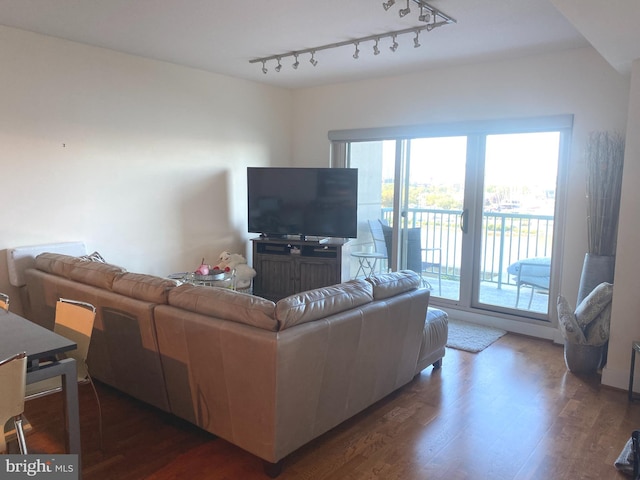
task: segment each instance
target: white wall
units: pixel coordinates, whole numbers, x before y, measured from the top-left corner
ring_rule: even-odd
[[[3,219],[0,225],[0,291],[7,291],[17,302],[16,290],[8,285],[5,249],[16,246],[75,240],[85,241],[89,251],[98,250],[107,260],[133,271],[164,275],[171,272],[193,270],[204,256],[212,264],[223,249],[247,254],[246,207],[246,167],[290,163],[291,95],[289,91],[21,31],[0,26],[0,170]]]
[[[620,215],[620,223],[618,233],[611,328],[607,365],[603,372],[602,383],[620,388],[627,388],[628,385],[632,340],[640,340],[640,297],[639,293],[640,251],[640,214],[638,210],[640,203],[640,140],[638,133],[640,126],[640,60],[636,60],[633,65],[631,81],[628,122],[627,126]],[[640,368],[636,368],[635,390],[640,389]]]
[[[427,71],[415,74],[294,91],[294,140],[292,152],[293,163],[326,165],[329,157],[328,130],[455,122],[488,119],[502,119],[563,114],[574,114],[574,126],[570,164],[566,232],[560,292],[575,304],[582,264],[586,250],[586,213],[583,147],[591,130],[616,130],[624,133],[626,127],[629,78],[616,73],[593,48],[583,48],[536,56]]]
[[[637,247],[640,225],[636,213],[638,202],[638,140],[632,138],[640,123],[640,68],[635,65],[628,129],[629,78],[618,74],[591,48],[429,71],[423,73],[293,91],[280,89],[20,31],[0,26],[0,192],[4,218],[0,225],[0,289],[20,298],[8,283],[4,249],[15,246],[74,240],[85,240],[90,251],[99,250],[108,260],[134,271],[159,274],[192,269],[204,257],[213,259],[224,248],[247,252],[245,166],[274,165],[328,166],[329,160],[328,130],[561,114],[575,114],[561,292],[575,303],[586,242],[583,147],[590,130],[628,131],[621,227],[618,255],[610,354],[603,381],[619,386],[628,369],[630,339],[640,339],[640,307],[635,289],[640,257]]]

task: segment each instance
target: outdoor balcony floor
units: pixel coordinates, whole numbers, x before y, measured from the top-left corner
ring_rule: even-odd
[[[482,282],[481,287],[481,299],[482,303],[511,309],[516,308],[517,289],[515,285],[504,284],[499,288],[497,282]],[[528,307],[531,291],[530,287],[522,286],[517,308],[523,312],[534,312],[540,314],[546,314],[549,300],[548,294],[536,289],[533,294],[532,302],[530,308]],[[431,286],[433,298],[438,297],[446,299],[457,300],[459,293],[459,281],[450,279],[442,278],[442,292],[438,293],[438,280],[436,275],[424,274],[423,279],[427,281]]]
[[[515,285],[503,284],[499,289],[497,283],[493,282],[482,282],[481,289],[480,299],[483,304],[494,305],[507,308],[516,308],[517,289]],[[547,313],[549,298],[548,294],[537,289],[534,291],[530,309],[528,306],[532,290],[528,287],[524,286],[520,290],[520,295],[517,308],[519,310],[545,314]],[[438,281],[437,276],[423,275],[423,278],[431,284],[432,296],[455,300],[458,298],[459,284],[459,280],[442,279],[442,293],[438,294]]]

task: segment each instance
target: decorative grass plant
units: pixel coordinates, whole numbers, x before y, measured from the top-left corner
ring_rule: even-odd
[[[620,204],[622,176],[625,143],[623,138],[620,134],[605,132],[591,132],[586,149],[587,189],[588,215],[587,219],[588,237],[588,252],[595,255],[614,256],[616,251],[617,229]]]

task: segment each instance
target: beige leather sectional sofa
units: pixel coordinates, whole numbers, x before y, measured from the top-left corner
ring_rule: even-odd
[[[35,267],[26,271],[27,317],[49,328],[53,326],[55,301],[61,296],[90,302],[98,309],[88,361],[91,373],[97,379],[151,405],[181,417],[265,460],[266,473],[278,474],[282,458],[402,386],[431,363],[439,368],[448,334],[446,313],[425,323],[430,291],[419,288],[419,276],[406,270],[301,293],[275,303],[259,297],[219,288],[175,284],[172,280],[127,272],[113,265],[82,260],[68,255],[45,253],[36,258]]]

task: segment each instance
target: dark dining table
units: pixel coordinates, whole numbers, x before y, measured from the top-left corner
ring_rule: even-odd
[[[64,337],[14,313],[0,310],[0,360],[21,352],[26,352],[28,363],[26,379],[27,385],[50,378],[61,376],[64,395],[65,421],[65,440],[67,453],[77,454],[79,463],[81,450],[77,377],[77,369],[76,362],[73,358],[55,359],[56,354],[63,353],[77,348],[76,343]],[[43,359],[54,360],[40,363]]]

